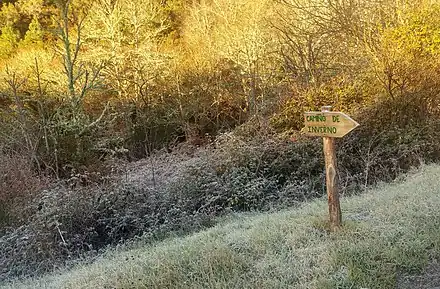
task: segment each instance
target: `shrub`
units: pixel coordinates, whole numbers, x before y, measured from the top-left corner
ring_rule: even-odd
[[[4,227],[13,225],[17,226],[23,224],[29,216],[30,213],[26,208],[40,190],[47,185],[47,180],[44,178],[36,175],[32,169],[31,158],[21,154],[16,153],[12,155],[0,154],[0,163],[2,164],[0,167],[0,232],[2,232]]]
[[[34,209],[34,214],[26,226],[11,231],[0,239],[5,243],[1,257],[2,279],[18,275],[41,274],[63,264],[68,260],[77,258],[86,253],[93,254],[109,245],[115,245],[132,238],[143,236],[148,240],[160,239],[170,234],[185,233],[212,225],[216,217],[231,211],[266,210],[288,206],[315,196],[317,193],[301,184],[302,190],[298,195],[295,191],[296,181],[301,178],[303,171],[288,172],[289,162],[282,162],[282,154],[287,151],[290,144],[283,141],[267,141],[260,143],[244,143],[233,150],[229,150],[224,142],[222,148],[210,147],[196,153],[193,158],[178,157],[179,164],[177,168],[173,168],[174,174],[163,180],[161,176],[169,173],[167,166],[173,166],[177,158],[170,155],[164,159],[160,157],[157,163],[164,162],[156,168],[157,184],[131,183],[72,189],[61,187],[50,190],[39,197],[41,210]],[[293,153],[290,162],[295,163],[300,158],[304,164],[307,156]],[[228,140],[231,149],[233,144],[240,141],[236,136]],[[288,184],[289,188],[279,195],[278,191]],[[283,177],[277,176],[278,172],[284,173]],[[21,254],[10,254],[14,250]]]
[[[293,140],[277,135],[261,120],[254,119],[236,129],[235,133],[225,133],[219,136],[214,143],[187,154],[187,148],[183,147],[169,154],[165,153],[153,155],[146,161],[131,165],[131,172],[99,187],[81,187],[70,189],[65,186],[48,191],[41,196],[41,210],[33,209],[33,214],[26,226],[8,232],[0,240],[4,244],[1,256],[2,279],[23,274],[40,274],[86,253],[93,255],[106,246],[120,244],[126,240],[141,237],[148,241],[160,239],[173,234],[182,234],[212,225],[218,216],[235,211],[259,211],[285,208],[325,194],[325,181],[322,139],[315,137],[297,137]],[[342,194],[358,193],[368,187],[382,181],[392,181],[402,173],[424,162],[440,161],[440,150],[437,145],[440,141],[440,121],[434,111],[420,112],[418,95],[408,95],[396,102],[390,99],[379,102],[373,107],[359,112],[354,118],[360,122],[361,126],[345,137],[337,141],[339,176]],[[12,255],[13,250],[23,253]]]
[[[422,94],[408,94],[396,99],[386,99],[369,108],[359,112],[355,117],[360,122],[361,126],[339,141],[338,159],[342,176],[346,186],[352,187],[365,188],[378,182],[388,182],[393,180],[403,173],[425,162],[438,162],[440,158],[440,151],[438,147],[440,140],[440,135],[438,131],[440,124],[440,119],[436,111],[431,111],[423,106],[426,95]]]

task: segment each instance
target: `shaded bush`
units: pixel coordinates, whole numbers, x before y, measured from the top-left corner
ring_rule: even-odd
[[[30,158],[24,155],[14,154],[12,156],[0,154],[0,234],[6,226],[17,226],[25,223],[31,212],[26,210],[27,205],[33,201],[36,194],[48,184],[48,180],[35,174],[30,163]]]
[[[214,224],[217,216],[230,212],[259,211],[286,208],[325,194],[325,181],[322,141],[319,137],[297,137],[293,139],[286,139],[273,133],[270,127],[260,120],[253,119],[230,133],[221,134],[215,142],[202,149],[194,150],[188,156],[184,147],[170,154],[152,155],[148,164],[152,171],[147,174],[143,169],[136,178],[106,186],[69,189],[62,187],[48,191],[41,196],[41,210],[33,209],[34,214],[27,225],[18,229],[12,229],[0,239],[2,250],[0,256],[1,278],[5,279],[13,276],[43,273],[85,254],[95,255],[100,249],[142,236],[148,241],[160,239],[173,234],[182,234]],[[394,180],[402,173],[425,162],[435,162],[440,160],[440,132],[440,121],[434,110],[420,110],[420,100],[417,95],[408,95],[397,100],[387,99],[352,116],[362,124],[354,131],[337,142],[341,190],[342,194],[358,193],[379,182]],[[134,165],[134,171],[140,168]]]
[[[428,102],[425,97],[431,97],[424,94],[408,94],[395,99],[385,99],[373,106],[359,112],[355,117],[361,125],[354,131],[339,141],[338,158],[343,181],[346,186],[363,189],[378,182],[388,182],[393,180],[403,173],[426,162],[440,162],[440,150],[438,146],[440,142],[440,119],[436,110],[430,110],[425,104],[437,101],[434,97]]]
[[[232,63],[224,61],[218,64],[214,71],[183,71],[177,81],[167,81],[150,88],[144,87],[142,102],[131,103],[122,115],[124,119],[124,125],[121,129],[126,138],[126,145],[133,160],[150,155],[155,150],[159,150],[165,147],[172,147],[183,142],[204,142],[205,136],[215,136],[221,132],[230,130],[243,123],[247,120],[249,113],[245,109],[245,102],[242,96],[237,98],[237,94],[242,94],[241,79],[241,71]]]
[[[72,190],[65,188],[55,188],[44,193],[40,198],[41,210],[37,210],[27,226],[12,230],[0,239],[4,243],[0,266],[3,271],[0,278],[4,279],[19,275],[41,274],[85,254],[93,254],[109,245],[114,245],[138,236],[143,236],[149,240],[161,239],[171,234],[184,233],[210,226],[215,222],[215,217],[231,211],[265,210],[290,206],[320,194],[302,187],[301,191],[296,192],[297,181],[303,177],[303,171],[298,169],[288,172],[289,163],[301,165],[306,162],[309,152],[304,148],[304,154],[292,154],[286,163],[282,159],[282,154],[297,144],[270,140],[245,144],[235,147],[234,143],[242,141],[237,137],[229,135],[230,140],[223,140],[222,149],[212,147],[200,152],[189,162],[182,162],[176,173],[157,186],[148,186],[132,183],[96,188],[91,187]],[[160,166],[166,166],[176,160],[172,158]],[[285,189],[282,194],[277,193],[288,185],[290,189]],[[7,253],[13,251],[22,252],[18,254]],[[312,147],[313,154],[316,147]]]

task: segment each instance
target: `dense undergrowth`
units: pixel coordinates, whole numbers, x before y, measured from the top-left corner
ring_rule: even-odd
[[[295,139],[283,137],[273,132],[263,120],[255,119],[232,132],[224,134],[203,148],[193,149],[185,145],[171,153],[159,153],[143,161],[128,172],[121,171],[106,181],[101,177],[101,183],[80,186],[80,176],[39,193],[33,198],[27,197],[28,202],[20,205],[19,209],[10,212],[9,223],[3,224],[0,251],[1,276],[3,280],[19,276],[37,275],[67,264],[73,264],[78,257],[95,256],[101,249],[139,237],[152,241],[172,235],[179,235],[211,226],[216,223],[216,218],[229,212],[260,211],[274,210],[290,207],[325,194],[321,139],[297,135]],[[434,114],[409,116],[418,113],[419,104],[411,98],[399,112],[387,101],[360,112],[356,118],[362,125],[346,137],[338,141],[338,150],[341,191],[343,195],[356,194],[377,183],[391,181],[403,173],[424,163],[437,162],[440,157],[438,146],[440,139],[439,129],[440,123]],[[392,114],[386,123],[377,120]]]
[[[438,286],[438,272],[423,277],[435,281],[422,283],[408,282],[410,276],[419,275],[427,265],[440,256],[439,230],[440,218],[437,208],[440,204],[438,181],[440,170],[438,166],[424,166],[414,175],[407,176],[404,182],[383,185],[362,195],[347,197],[342,200],[344,226],[338,233],[330,233],[326,221],[327,204],[325,198],[309,202],[298,208],[263,214],[235,214],[214,227],[189,236],[172,238],[153,245],[140,241],[128,242],[122,247],[109,249],[92,264],[79,264],[70,270],[65,270],[39,278],[16,281],[1,288],[225,288],[302,288],[331,289],[366,288],[379,289],[434,288],[423,285]]]
[[[10,0],[0,4],[0,246],[0,279],[41,274],[74,261],[83,256],[95,256],[103,249],[142,236],[152,242],[172,234],[183,234],[213,225],[217,217],[232,212],[275,210],[288,207],[325,194],[322,149],[322,140],[301,135],[304,111],[319,110],[322,105],[333,105],[335,110],[346,112],[362,125],[337,143],[341,191],[343,195],[356,194],[377,183],[391,181],[413,167],[440,160],[439,70],[439,7],[436,1],[369,1],[365,4],[348,1],[324,1],[318,6],[309,6],[308,1],[226,0],[199,3],[193,1],[115,0],[32,1]]]

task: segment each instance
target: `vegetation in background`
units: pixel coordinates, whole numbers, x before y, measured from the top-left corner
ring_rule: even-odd
[[[3,238],[1,266],[5,271],[0,276],[4,279],[50,272],[54,267],[62,267],[66,261],[86,256],[95,256],[104,249],[141,236],[148,241],[160,240],[171,235],[180,235],[212,226],[219,217],[232,212],[255,211],[271,211],[291,207],[325,194],[321,139],[303,139],[299,137],[296,141],[286,140],[275,135],[266,122],[255,120],[237,128],[235,132],[221,135],[211,144],[202,149],[183,146],[171,154],[164,152],[151,157],[132,169],[107,179],[100,175],[79,173],[68,179],[68,186],[59,185],[36,195],[33,203],[29,201],[20,208],[7,214],[16,221],[6,230]],[[392,181],[405,172],[426,162],[438,162],[440,154],[437,145],[440,141],[438,133],[439,122],[420,117],[415,125],[409,116],[405,125],[405,116],[419,107],[410,103],[401,103],[406,109],[385,131],[375,115],[389,113],[390,107],[396,107],[387,102],[363,112],[364,125],[342,140],[338,141],[338,151],[341,193],[346,196],[356,194],[379,182]]]
[[[353,113],[370,104],[390,98],[396,100],[408,94],[423,95],[422,109],[428,113],[436,109],[438,58],[437,4],[431,1],[395,2],[305,1],[293,0],[273,1],[204,1],[108,0],[90,1],[86,0],[52,1],[12,1],[2,4],[0,16],[1,38],[1,95],[2,147],[6,150],[17,150],[17,146],[26,147],[26,151],[39,170],[66,177],[73,171],[84,170],[111,154],[137,159],[151,154],[154,150],[172,146],[182,141],[204,142],[207,134],[214,137],[219,133],[230,130],[256,116],[271,119],[271,125],[279,132],[301,129],[303,110],[317,109],[323,104],[334,105],[335,109]]]
[[[218,216],[231,212],[273,210],[288,207],[325,194],[321,140],[301,136],[304,110],[319,110],[322,105],[333,105],[334,109],[348,113],[362,125],[337,143],[342,191],[344,195],[356,194],[377,183],[396,179],[399,175],[426,162],[438,162],[440,137],[439,100],[440,3],[436,1],[386,1],[256,0],[169,1],[147,0],[11,0],[0,3],[0,186],[0,279],[47,272],[82,256],[95,256],[103,249],[143,235],[153,240],[173,234],[182,234],[212,225]],[[130,181],[120,164],[146,158],[142,162],[149,172]]]

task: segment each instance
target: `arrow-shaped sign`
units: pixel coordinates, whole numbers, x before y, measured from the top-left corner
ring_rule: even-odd
[[[305,112],[304,117],[305,121],[305,125],[304,132],[309,135],[315,136],[339,138],[344,136],[358,126],[360,125],[347,115],[341,112],[332,112]]]

